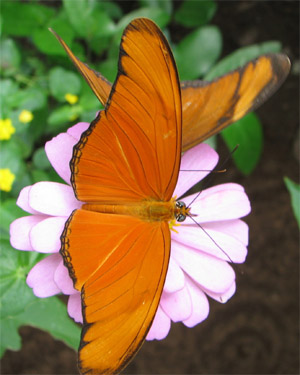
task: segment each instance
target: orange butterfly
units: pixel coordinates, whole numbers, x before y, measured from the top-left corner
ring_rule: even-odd
[[[72,174],[71,181],[76,197],[84,203],[81,209],[75,210],[67,221],[61,239],[61,253],[77,290],[81,291],[83,316],[84,320],[79,351],[79,367],[83,374],[114,374],[120,372],[129,362],[142,344],[154,318],[160,299],[167,271],[170,253],[170,235],[169,222],[175,218],[182,222],[190,212],[182,202],[177,202],[172,197],[177,181],[182,151],[191,147],[241,117],[276,89],[286,76],[288,69],[288,59],[282,55],[264,56],[229,74],[210,83],[196,82],[187,82],[180,85],[174,59],[167,41],[157,26],[149,19],[135,19],[125,30],[121,40],[118,75],[113,86],[102,76],[77,59],[60,37],[56,36],[99,99],[105,106],[74,148],[70,165]]]

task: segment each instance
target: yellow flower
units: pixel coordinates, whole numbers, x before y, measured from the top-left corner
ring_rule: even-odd
[[[71,104],[75,104],[78,100],[78,96],[76,95],[72,95],[74,94],[67,93],[65,96],[66,101]]]
[[[10,139],[12,134],[16,131],[12,123],[11,119],[0,119],[0,140],[8,140]]]
[[[8,192],[11,190],[12,186],[13,183],[15,179],[15,175],[10,171],[11,170],[7,168],[5,169],[0,169],[0,190],[2,190]]]
[[[26,110],[22,110],[20,114],[19,115],[19,121],[23,123],[28,123],[32,121],[34,116],[33,115],[31,111]]]
[[[69,121],[74,121],[78,118],[78,114],[75,113],[69,116]]]

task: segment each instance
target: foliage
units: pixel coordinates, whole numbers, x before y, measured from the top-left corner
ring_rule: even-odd
[[[287,189],[288,189],[291,199],[291,203],[295,218],[300,229],[300,185],[298,184],[297,184],[287,177],[284,177],[284,181]]]
[[[1,221],[0,225],[1,241],[1,299],[3,324],[1,348],[19,349],[20,341],[17,331],[20,325],[27,324],[45,329],[75,348],[78,343],[78,328],[67,316],[64,306],[55,296],[45,301],[35,298],[25,282],[27,272],[42,257],[36,253],[15,251],[9,245],[9,225],[11,221],[25,215],[15,204],[19,192],[23,187],[41,180],[60,181],[46,157],[43,146],[46,141],[76,122],[91,121],[102,106],[68,59],[65,52],[47,28],[52,27],[66,42],[78,57],[112,81],[116,73],[119,41],[124,28],[133,18],[142,16],[152,18],[169,37],[168,28],[172,23],[186,35],[177,43],[170,40],[178,66],[181,79],[211,79],[237,67],[262,53],[279,51],[281,47],[279,42],[269,42],[241,49],[219,61],[222,50],[222,31],[216,26],[209,23],[218,9],[214,0],[200,1],[185,0],[175,12],[172,0],[141,0],[136,3],[137,8],[126,14],[122,8],[123,3],[111,1],[79,0],[75,2],[64,0],[60,3],[31,1],[27,2],[2,0],[1,5],[2,16],[0,50],[1,99],[0,119],[10,119],[15,130],[8,139],[1,140],[0,169],[9,169],[15,176],[11,191],[2,191]],[[237,167],[245,174],[251,173],[258,161],[263,145],[261,124],[257,116],[250,114],[222,134],[231,150],[237,143],[241,146],[234,156]],[[68,95],[76,99],[68,101]],[[51,318],[55,316],[55,325]]]

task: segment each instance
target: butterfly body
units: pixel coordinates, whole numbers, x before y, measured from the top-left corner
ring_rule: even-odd
[[[84,209],[96,212],[114,214],[134,216],[146,221],[169,221],[174,219],[180,213],[180,209],[176,207],[176,203],[172,198],[172,200],[165,202],[164,201],[148,200],[138,203],[133,202],[128,204],[117,205],[107,204],[85,204],[81,207]]]

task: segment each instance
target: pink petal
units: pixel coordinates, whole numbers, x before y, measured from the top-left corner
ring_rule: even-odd
[[[168,270],[165,283],[164,286],[164,291],[170,293],[180,290],[184,287],[185,283],[185,279],[184,274],[180,267],[178,265],[174,260],[171,255],[170,261],[169,263]]]
[[[193,327],[201,322],[206,319],[209,313],[209,304],[207,298],[201,289],[191,280],[187,277],[186,283],[191,297],[192,303],[192,313],[189,318],[183,321],[184,324],[188,327]]]
[[[30,235],[30,239],[32,247],[35,251],[46,253],[51,253],[60,251],[61,244],[60,237],[65,225],[65,223],[68,217],[51,217],[41,221],[34,226],[31,230]]]
[[[192,204],[191,213],[198,215],[193,219],[200,223],[207,222],[211,222],[225,220],[230,220],[242,217],[249,214],[251,210],[249,199],[245,193],[240,191],[234,190],[230,190],[226,189],[226,190],[215,192],[209,195],[206,194],[200,195],[198,199]],[[191,222],[191,219],[187,218],[185,224]],[[185,197],[186,201],[188,201],[189,197]]]
[[[234,281],[231,286],[223,293],[220,294],[205,290],[205,293],[210,297],[221,303],[226,303],[234,294],[236,290],[236,284]]]
[[[171,321],[167,314],[162,310],[160,306],[159,306],[156,313],[154,320],[150,329],[147,335],[146,340],[155,340],[153,339],[161,340],[165,338],[168,334],[171,326]]]
[[[32,251],[33,249],[30,240],[30,232],[33,227],[40,222],[46,217],[42,215],[31,215],[29,216],[21,217],[12,222],[10,226],[10,239],[11,245],[15,248],[19,250],[25,250]]]
[[[80,208],[82,203],[78,201],[75,197],[72,189],[70,186],[54,182],[39,182],[31,187],[29,199],[30,206],[39,212],[54,216],[69,216],[74,209]]]
[[[62,293],[68,295],[75,294],[78,292],[73,286],[73,282],[69,275],[68,269],[64,266],[63,260],[61,260],[61,261],[56,269],[54,276],[54,280],[57,285],[60,289]]]
[[[172,321],[176,322],[181,321],[187,319],[191,315],[192,311],[192,304],[190,295],[188,290],[185,286],[184,288],[178,291],[173,293],[169,293],[163,292],[160,302],[160,305],[166,314],[170,317]]]
[[[68,314],[78,323],[83,323],[83,319],[81,307],[81,297],[79,292],[78,292],[75,294],[70,295],[70,296],[68,300],[68,304],[67,308],[68,310]]]
[[[203,143],[194,147],[186,152],[183,156],[181,161],[180,170],[178,181],[173,196],[181,197],[184,193],[210,173],[210,172],[216,165],[218,161],[218,154],[208,145]]]
[[[247,254],[247,249],[245,245],[234,237],[222,231],[223,227],[223,221],[222,224],[219,228],[216,222],[212,227],[211,223],[203,224],[201,228],[195,225],[182,225],[175,228],[179,233],[171,232],[172,242],[176,241],[181,244],[204,252],[224,260],[239,263],[244,262]]]
[[[235,280],[235,274],[230,265],[226,262],[191,248],[188,248],[179,243],[175,244],[172,243],[173,247],[172,253],[175,260],[185,272],[187,274],[196,282],[204,288],[217,293],[222,293],[226,291]]]
[[[220,231],[229,235],[233,237],[244,245],[247,246],[249,241],[249,228],[247,224],[243,221],[241,220],[230,220],[228,221],[222,221],[213,223],[213,222],[205,224],[205,227],[209,229]]]
[[[26,186],[20,191],[16,204],[25,211],[32,214],[36,214],[37,212],[30,206],[29,201],[29,194],[32,186]]]
[[[67,130],[67,133],[73,137],[77,141],[74,143],[77,143],[80,139],[82,133],[86,130],[87,130],[90,124],[86,122],[81,122],[71,127]]]
[[[203,199],[213,194],[215,194],[219,192],[223,192],[227,190],[231,191],[235,190],[233,191],[245,192],[244,188],[240,185],[235,183],[225,183],[208,188],[194,194],[193,194],[181,199],[185,202],[188,207],[192,201],[194,202],[195,197],[197,202],[198,199]],[[193,205],[192,203],[192,207],[193,209]]]
[[[44,298],[45,297],[49,297],[54,295],[60,293],[60,290],[56,284],[54,280],[54,275],[55,271],[61,260],[60,254],[52,254],[39,262],[31,269],[27,277],[26,281],[29,287],[33,288],[33,293],[38,297]]]
[[[70,184],[71,173],[69,164],[72,157],[73,151],[73,146],[78,142],[75,138],[66,133],[61,133],[50,141],[45,144],[45,150],[48,158],[53,167],[58,174],[66,183]]]

